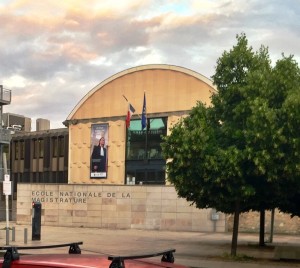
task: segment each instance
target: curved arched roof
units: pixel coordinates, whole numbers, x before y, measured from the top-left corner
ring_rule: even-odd
[[[212,89],[212,93],[216,93],[217,91],[211,80],[197,72],[191,70],[183,67],[173,65],[161,64],[151,64],[149,65],[144,65],[131,68],[125,70],[115,74],[110,77],[106,79],[96,86],[89,91],[78,103],[73,109],[67,118],[67,120],[71,120],[74,115],[83,104],[97,91],[109,83],[123,76],[136,72],[148,70],[167,70],[176,71],[193,77],[199,80],[200,80],[206,84]]]

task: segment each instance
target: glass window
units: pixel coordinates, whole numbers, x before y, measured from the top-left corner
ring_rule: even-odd
[[[58,139],[58,147],[59,155],[60,157],[64,156],[64,138],[63,136],[59,136]]]
[[[35,159],[38,158],[43,158],[44,156],[44,140],[42,139],[37,139],[33,140],[33,145],[34,149],[33,151],[33,155]]]
[[[21,140],[20,143],[20,159],[22,159],[22,161],[25,157],[25,144],[24,140]]]
[[[166,135],[167,131],[167,118],[149,118],[147,127],[148,126],[147,130],[141,130],[141,120],[132,120],[128,131],[127,142],[127,153],[126,157],[128,160],[131,159],[141,160],[142,159],[162,159],[161,148],[160,144],[162,141],[161,137]]]
[[[44,173],[43,172],[39,172],[38,175],[38,182],[42,183],[43,181],[44,183]]]
[[[38,158],[38,140],[36,139],[34,140],[33,141],[33,158],[36,158],[34,159]]]
[[[161,137],[166,135],[167,131],[167,119],[165,118],[153,118],[155,119],[150,119],[148,123],[150,125],[150,129],[149,129],[147,134],[148,138],[147,148],[148,158],[153,159],[162,159],[162,152],[161,147],[160,145],[162,141]]]
[[[141,131],[141,120],[131,120],[130,127],[127,132],[126,155],[126,181],[133,181],[137,184],[165,184],[165,161],[162,156],[162,152],[161,147],[162,137],[166,135],[167,131],[167,120],[166,116],[161,118],[148,118],[147,129]]]
[[[34,183],[38,182],[37,179],[37,172],[33,172],[32,175],[32,181],[30,181]]]
[[[17,141],[15,141],[14,144],[14,150],[15,148],[14,152],[15,156],[15,160],[18,160],[19,158],[19,148],[20,150],[19,146],[19,142]]]
[[[57,137],[53,137],[52,140],[52,157],[57,157],[58,155],[58,148]]]
[[[39,139],[38,142],[39,157],[39,158],[43,158],[44,156],[44,140],[43,139]]]

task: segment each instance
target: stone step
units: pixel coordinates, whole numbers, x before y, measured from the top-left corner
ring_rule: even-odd
[[[279,259],[294,260],[300,260],[300,245],[296,244],[298,245],[279,245],[275,246],[274,257],[274,259],[281,260]]]

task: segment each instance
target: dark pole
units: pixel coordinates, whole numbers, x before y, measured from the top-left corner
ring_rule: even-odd
[[[148,125],[147,123],[145,130],[145,154],[144,159],[146,164],[148,160],[148,151],[147,153],[148,147]]]
[[[262,208],[260,211],[260,227],[259,242],[259,246],[265,246],[264,235],[265,237],[265,210]]]

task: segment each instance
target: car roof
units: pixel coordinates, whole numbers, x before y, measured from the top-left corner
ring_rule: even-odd
[[[10,267],[12,268],[29,267],[44,267],[71,268],[109,268],[112,260],[108,260],[107,256],[100,256],[93,254],[37,254],[35,255],[24,255],[18,260],[13,261]],[[171,263],[163,262],[159,262],[154,260],[137,259],[133,260],[125,260],[125,268],[150,268],[161,267],[178,268],[182,268],[187,267],[180,265]],[[0,260],[0,264],[4,261]]]
[[[55,267],[59,268],[70,267],[68,268],[75,267],[79,268],[104,267],[109,267],[111,262],[107,258],[95,255],[89,254],[38,254],[34,255],[22,255],[19,260],[13,261],[11,268],[21,267],[25,266],[46,267]]]
[[[73,243],[43,246],[35,246],[23,247],[11,246],[1,247],[1,249],[6,251],[2,260],[0,260],[1,267],[8,268],[28,268],[26,267],[45,268],[49,267],[56,268],[103,268],[147,268],[164,267],[183,268],[187,267],[181,265],[173,264],[174,260],[173,252],[175,252],[175,249],[170,249],[162,251],[133,255],[107,255],[85,254],[81,254],[81,250],[79,246],[83,244],[82,242],[75,242]],[[57,248],[59,247],[69,247],[69,254],[53,254],[49,253],[45,254],[32,254],[22,255],[17,251],[20,249],[26,250],[31,249],[44,249]],[[161,262],[153,260],[152,257],[162,256]]]

